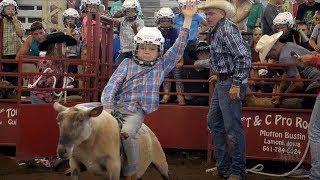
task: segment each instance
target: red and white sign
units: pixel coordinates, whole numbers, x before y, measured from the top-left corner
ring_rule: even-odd
[[[244,125],[246,129],[247,151],[247,156],[262,159],[266,159],[288,161],[299,161],[303,155],[308,141],[308,136],[307,132],[310,115],[310,113],[306,112],[270,112],[262,111],[258,112],[254,111],[244,111],[242,120]]]

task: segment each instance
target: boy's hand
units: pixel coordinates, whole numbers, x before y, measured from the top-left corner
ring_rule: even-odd
[[[196,0],[187,0],[186,5],[182,8],[182,12],[185,17],[192,18],[195,13],[196,13],[198,9],[197,5]]]

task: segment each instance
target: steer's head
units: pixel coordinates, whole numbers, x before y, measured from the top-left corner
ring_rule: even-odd
[[[54,108],[58,113],[57,117],[57,121],[59,128],[59,139],[57,151],[58,156],[63,159],[70,158],[74,147],[77,146],[90,137],[92,130],[92,121],[90,121],[91,118],[99,116],[103,110],[103,106],[97,102],[94,106],[82,106],[78,105],[73,107],[66,107],[56,102],[54,104]]]

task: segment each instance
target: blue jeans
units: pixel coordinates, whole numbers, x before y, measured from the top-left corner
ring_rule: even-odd
[[[119,109],[116,110],[118,110],[122,113],[127,115],[124,118],[124,122],[120,133],[124,132],[128,134],[130,136],[126,139],[123,139],[122,141],[125,153],[127,158],[127,162],[123,167],[123,174],[126,176],[130,176],[136,173],[137,173],[139,162],[139,141],[138,136],[137,134],[143,123],[144,119],[144,113],[140,111],[134,113],[130,112],[123,108]]]
[[[212,137],[213,141],[217,167],[218,171],[221,176],[227,177],[231,175],[239,176],[241,180],[245,178],[246,169],[245,146],[245,135],[244,128],[241,121],[242,113],[242,101],[245,95],[247,85],[243,83],[240,87],[240,100],[231,100],[229,95],[229,91],[231,87],[232,81],[231,79],[223,81],[218,81],[216,84],[209,111],[208,116],[208,126],[212,133]],[[227,139],[230,135],[233,149],[230,155],[228,155]]]
[[[310,120],[308,132],[310,144],[311,160],[311,164],[312,168],[311,169],[310,179],[315,180],[319,180],[320,178],[320,94],[318,94],[315,105],[314,106]]]

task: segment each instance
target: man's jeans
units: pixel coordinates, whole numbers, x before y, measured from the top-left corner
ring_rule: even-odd
[[[310,120],[309,129],[308,131],[310,144],[311,159],[311,163],[312,167],[311,170],[310,179],[315,180],[319,180],[320,178],[320,95],[319,93],[314,106]]]
[[[229,95],[229,91],[232,83],[232,79],[229,79],[225,81],[218,81],[216,84],[209,111],[208,116],[208,126],[212,133],[212,137],[214,146],[216,161],[219,175],[226,177],[230,175],[234,175],[239,176],[242,180],[245,176],[246,165],[245,152],[245,134],[243,126],[241,121],[242,113],[242,101],[245,95],[246,89],[246,84],[241,84],[240,96],[240,100],[231,100]],[[233,149],[230,155],[228,155],[227,137],[231,135],[231,142]]]

